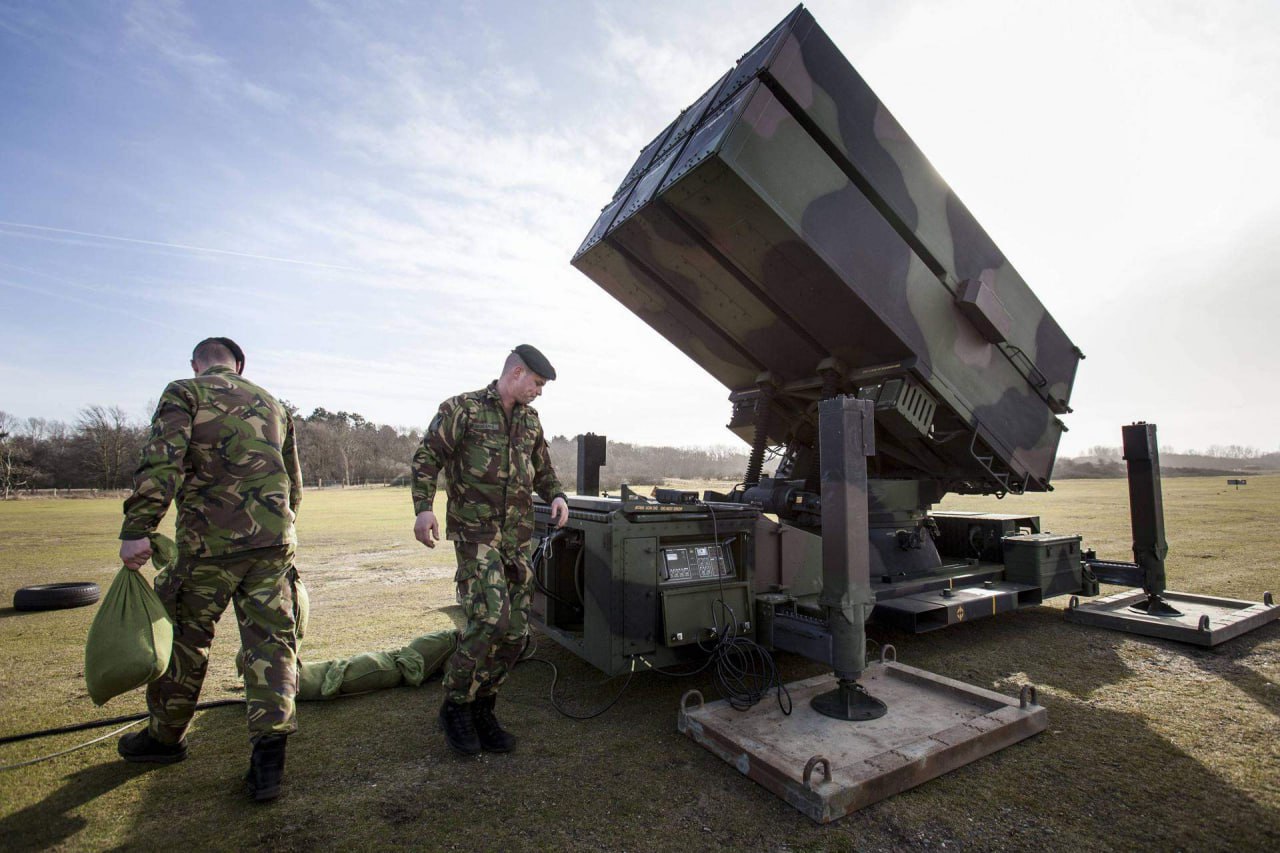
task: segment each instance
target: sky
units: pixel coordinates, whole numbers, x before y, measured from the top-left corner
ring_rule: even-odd
[[[421,428],[444,398],[486,385],[516,343],[538,345],[559,372],[537,405],[549,435],[595,432],[620,442],[733,447],[726,390],[568,263],[640,149],[794,7],[790,2],[582,2],[242,2],[0,0],[0,411],[71,421],[85,404],[119,404],[141,420],[167,381],[187,374],[191,346],[206,335],[230,335],[247,351],[247,375],[308,413],[316,407],[357,412],[374,422]],[[1156,422],[1162,446],[1183,450],[1233,444],[1280,450],[1280,328],[1280,50],[1280,4],[1272,2],[960,0],[944,2],[813,2],[806,5],[1086,355],[1078,373],[1060,456],[1118,444],[1123,423]]]

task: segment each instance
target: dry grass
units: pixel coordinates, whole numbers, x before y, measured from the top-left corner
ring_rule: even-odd
[[[895,644],[904,662],[1012,694],[1027,679],[1038,685],[1051,719],[1046,733],[822,828],[674,731],[677,700],[690,683],[638,675],[623,701],[605,716],[584,724],[559,717],[547,702],[548,668],[527,663],[516,670],[500,705],[522,741],[518,753],[463,761],[449,755],[432,723],[440,695],[437,684],[300,707],[301,733],[291,741],[287,798],[264,809],[243,801],[238,780],[248,756],[241,712],[222,708],[198,716],[191,735],[192,758],[181,765],[145,770],[118,761],[109,743],[0,777],[0,846],[5,849],[185,846],[194,849],[260,848],[587,849],[1111,849],[1276,849],[1280,844],[1280,625],[1275,624],[1210,651],[1066,624],[1057,598],[1047,605],[926,635],[874,634]],[[450,623],[452,552],[446,547],[429,552],[412,541],[408,494],[401,488],[310,493],[302,515],[299,562],[312,590],[313,612],[303,657],[313,660],[390,647]],[[1275,554],[1280,506],[1280,476],[1264,476],[1235,492],[1219,478],[1165,480],[1171,589],[1257,599],[1264,588],[1280,589]],[[0,608],[0,735],[141,710],[137,692],[96,710],[84,694],[81,647],[93,608],[30,614]],[[33,500],[0,505],[0,596],[26,584],[72,580],[110,582],[119,502]],[[1124,481],[1066,481],[1052,495],[993,501],[950,499],[946,509],[984,508],[1040,514],[1048,530],[1079,533],[1103,556],[1128,559],[1127,497]],[[596,705],[612,693],[587,666],[544,642],[541,653],[562,668],[561,697],[581,707]],[[238,696],[228,626],[215,648],[205,698]],[[2,764],[75,744],[88,735],[72,735],[3,747]],[[815,674],[815,665],[784,655],[779,662],[788,680]]]

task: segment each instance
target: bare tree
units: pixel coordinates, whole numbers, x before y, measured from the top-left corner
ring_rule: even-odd
[[[20,446],[14,433],[18,425],[17,418],[0,410],[0,492],[4,500],[9,500],[14,491],[28,484],[32,471],[28,463],[29,459],[25,451]]]
[[[76,424],[77,438],[86,454],[86,462],[102,489],[121,488],[127,483],[142,443],[142,429],[131,422],[126,412],[119,406],[103,407],[99,405],[92,405],[81,410]]]

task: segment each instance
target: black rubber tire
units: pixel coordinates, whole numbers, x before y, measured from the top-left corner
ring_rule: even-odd
[[[29,586],[21,588],[14,593],[13,605],[16,610],[35,611],[81,607],[96,603],[100,597],[100,589],[98,584],[89,582],[72,582]]]

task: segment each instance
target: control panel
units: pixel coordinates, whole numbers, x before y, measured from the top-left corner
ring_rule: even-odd
[[[735,577],[730,554],[720,544],[704,543],[662,547],[659,571],[661,583],[693,582]]]

